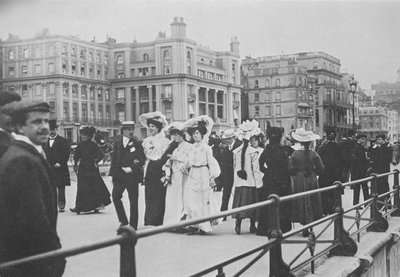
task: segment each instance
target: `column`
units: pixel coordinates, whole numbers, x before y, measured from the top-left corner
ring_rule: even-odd
[[[199,115],[199,92],[200,86],[196,85],[193,86],[193,91],[195,95],[194,110],[195,114],[196,115],[194,116]]]
[[[94,89],[95,108],[94,117],[95,118],[95,122],[99,123],[98,112],[98,94],[99,86],[95,86]],[[95,77],[96,72],[94,66],[94,70],[93,74]],[[95,60],[95,56],[94,54],[94,58]]]
[[[223,119],[227,120],[227,112],[225,107],[227,107],[228,106],[226,100],[226,90],[224,90],[223,93]]]
[[[156,109],[157,111],[161,111],[161,85],[157,85],[155,86],[156,88]]]
[[[206,88],[205,93],[206,102],[205,105],[205,109],[206,113],[205,114],[209,116],[208,107],[209,100],[208,97],[208,93],[210,89],[208,88]]]
[[[132,95],[130,89],[130,87],[125,87],[125,97],[126,95],[125,102],[125,119],[128,120],[132,120]]]
[[[218,107],[217,100],[217,94],[218,90],[216,89],[213,91],[215,92],[214,97],[214,109],[215,121],[219,120],[218,119],[218,114],[217,105]]]
[[[71,82],[67,83],[69,84],[69,106],[68,117],[70,120],[71,122],[73,119],[73,108],[72,93],[72,89],[73,83]]]
[[[153,106],[152,87],[150,84],[149,86],[147,86],[148,93],[149,97],[149,111],[152,112],[153,110]]]
[[[86,91],[87,95],[87,122],[91,122],[91,108],[90,91],[92,86],[91,85],[87,85]]]
[[[135,101],[136,107],[136,119],[138,120],[140,113],[140,104],[139,91],[139,87],[137,86],[135,86],[134,89],[135,96],[136,102]]]
[[[82,100],[81,98],[82,94],[81,96],[82,85],[80,82],[78,85],[78,116],[79,120],[82,120]]]
[[[56,118],[59,119],[63,119],[63,96],[62,92],[63,82],[56,81],[55,83],[56,103]]]

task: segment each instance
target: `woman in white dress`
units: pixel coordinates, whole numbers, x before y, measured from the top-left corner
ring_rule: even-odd
[[[164,219],[164,224],[169,224],[176,223],[186,218],[185,205],[185,188],[188,175],[187,173],[186,167],[189,161],[189,155],[192,145],[184,140],[185,134],[178,126],[169,129],[169,134],[173,142],[170,147],[175,148],[169,156],[167,163],[163,166],[166,173],[167,186],[166,199],[166,207]]]
[[[210,134],[213,123],[212,119],[207,116],[198,116],[187,121],[184,125],[186,127],[189,134],[194,142],[190,152],[187,166],[188,174],[188,179],[186,184],[187,190],[186,197],[187,201],[187,205],[185,208],[187,215],[187,219],[191,219],[198,218],[210,215],[211,211],[210,202],[210,194],[212,190],[212,185],[215,185],[214,179],[220,175],[220,169],[218,163],[213,156],[211,147],[203,140]],[[210,221],[199,224],[193,228],[191,234],[198,234],[203,235],[212,230]]]

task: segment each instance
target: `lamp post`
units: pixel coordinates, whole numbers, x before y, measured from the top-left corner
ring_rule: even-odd
[[[77,132],[77,138],[76,142],[79,143],[79,127],[82,125],[78,122],[77,122],[75,123],[74,124],[75,128],[76,126]]]
[[[350,91],[352,94],[352,127],[353,133],[354,135],[356,130],[355,121],[355,96],[357,85],[358,84],[354,81],[351,81],[350,84]]]

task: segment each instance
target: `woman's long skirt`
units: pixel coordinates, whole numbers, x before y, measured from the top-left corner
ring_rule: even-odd
[[[106,206],[111,204],[110,194],[100,174],[99,169],[92,164],[83,163],[81,162],[79,166],[77,177],[78,177],[76,203],[75,205],[76,209],[82,212],[86,212],[94,210],[102,206]]]
[[[233,208],[236,208],[252,204],[257,203],[257,191],[255,187],[250,187],[242,186],[240,187],[236,187],[235,189],[233,201]],[[256,210],[250,210],[252,211],[243,212],[236,214],[232,216],[233,218],[242,219],[246,218],[255,219],[256,217]]]
[[[172,173],[171,178],[171,183],[167,186],[165,207],[164,224],[169,224],[178,223],[184,214],[184,200],[185,196],[184,193],[184,185],[188,175],[184,175],[181,171],[177,171]]]
[[[162,165],[157,161],[150,161],[147,166],[145,180],[145,212],[144,225],[158,226],[163,224],[165,210],[166,188],[163,184],[161,180],[164,173],[162,169]]]

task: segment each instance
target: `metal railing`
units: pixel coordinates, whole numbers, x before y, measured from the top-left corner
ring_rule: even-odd
[[[69,257],[120,244],[120,277],[132,277],[136,276],[135,246],[138,239],[155,235],[181,228],[264,207],[271,206],[275,218],[269,235],[269,239],[266,243],[223,262],[205,269],[191,276],[201,276],[217,271],[217,277],[225,277],[224,268],[229,265],[256,253],[259,254],[233,276],[238,276],[242,274],[268,252],[270,252],[270,276],[281,277],[293,276],[295,272],[310,264],[312,274],[314,270],[314,261],[328,253],[332,256],[354,256],[357,251],[357,244],[352,237],[356,235],[360,239],[359,233],[365,230],[375,232],[385,232],[389,226],[386,219],[389,215],[394,216],[400,216],[400,202],[399,169],[392,172],[381,174],[372,174],[366,178],[344,183],[337,181],[331,186],[280,197],[274,194],[269,196],[268,200],[208,216],[179,223],[136,231],[132,228],[125,226],[118,229],[116,237],[96,243],[68,249],[60,249],[0,264],[0,273],[6,270],[23,264],[41,261],[59,257]],[[282,203],[328,191],[332,191],[335,196],[335,212],[329,215],[301,227],[283,234],[280,228],[279,215],[279,208]],[[371,198],[346,210],[342,207],[342,192],[345,187],[361,184],[366,182],[371,182]],[[305,244],[305,248],[288,264],[282,258],[282,244]],[[394,185],[392,190],[378,195],[378,179],[394,175]],[[333,224],[334,228],[334,234],[333,239],[327,240],[320,239],[321,235]],[[295,235],[311,228],[310,234],[306,240],[288,240]],[[309,249],[311,257],[295,265],[295,261]],[[360,214],[359,210],[363,205],[370,209],[370,218],[361,218],[367,209]],[[354,222],[347,231],[343,223],[344,218],[354,218]],[[328,244],[326,248],[316,253],[316,243]],[[319,234],[315,234],[312,228],[327,223]],[[356,217],[344,215],[356,209]],[[357,230],[350,234],[349,231],[357,225]],[[362,220],[368,222],[363,226],[359,225]],[[390,204],[393,199],[394,205]]]

